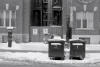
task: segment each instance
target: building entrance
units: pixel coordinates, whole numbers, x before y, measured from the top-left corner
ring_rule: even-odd
[[[44,41],[45,34],[49,34],[49,35],[53,34],[57,35],[62,36],[62,31],[63,33],[62,26],[62,10],[57,7],[58,8],[54,8],[51,6],[54,6],[50,4],[53,3],[48,1],[48,0],[31,0],[31,11],[30,9],[31,13],[31,17],[29,18],[31,18],[30,27],[30,41],[33,42],[40,42]]]

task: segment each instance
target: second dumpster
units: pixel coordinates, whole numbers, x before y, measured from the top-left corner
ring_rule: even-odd
[[[71,40],[70,43],[70,58],[69,56],[70,59],[77,58],[83,60],[85,57],[85,41],[81,40]]]

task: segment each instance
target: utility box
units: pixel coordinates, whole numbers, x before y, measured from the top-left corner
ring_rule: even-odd
[[[8,32],[8,47],[12,47],[12,31],[10,29]]]
[[[85,57],[85,41],[81,40],[71,40],[70,43],[70,58],[69,56],[70,59],[77,58],[81,59],[82,61]]]
[[[63,39],[49,39],[48,42],[49,46],[48,51],[50,59],[55,58],[62,58],[60,59],[64,60],[64,56],[65,58],[64,53],[64,48],[65,40]]]

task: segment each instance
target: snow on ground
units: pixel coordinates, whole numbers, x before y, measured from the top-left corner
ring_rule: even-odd
[[[0,52],[0,59],[8,60],[17,61],[24,61],[28,62],[26,61],[30,62],[34,62],[47,63],[59,64],[60,63],[73,63],[71,64],[75,63],[73,64],[82,63],[99,63],[100,61],[100,53],[96,53],[94,54],[95,53],[90,53],[86,54],[86,56],[84,60],[71,60],[70,61],[69,56],[67,53],[66,56],[65,60],[50,60],[48,56],[48,53],[41,53],[37,52],[33,53],[35,52],[22,53],[16,52],[17,53],[5,52]]]
[[[86,46],[86,50],[96,50],[94,51],[99,50],[100,50],[100,44],[87,44]]]
[[[65,60],[50,60],[48,56],[48,53],[33,52],[26,52],[28,53],[20,52],[13,52],[15,53],[11,52],[0,52],[0,61],[2,61],[2,59],[5,60],[9,60],[13,61],[11,60],[16,61],[27,61],[32,62],[32,61],[44,63],[57,63],[55,64],[62,63],[96,63],[100,62],[100,53],[86,53],[86,56],[84,60],[69,60],[69,55],[70,54],[66,53],[66,57]],[[7,43],[0,43],[0,49],[4,49],[15,50],[26,50],[41,51],[48,51],[48,44],[46,44],[39,42],[41,43],[37,42],[35,42],[31,43],[33,42],[29,43],[17,43],[13,42],[12,45],[12,46],[13,47],[9,48]],[[94,51],[99,50],[100,50],[100,44],[97,45],[93,44],[94,45],[90,44],[92,45],[86,45],[86,50],[96,50]],[[69,49],[66,49],[66,51],[69,51]]]
[[[48,45],[41,42],[35,42],[31,43],[33,42],[27,43],[20,43],[12,42],[12,47],[8,47],[8,44],[6,43],[0,43],[0,49],[14,50],[27,50],[40,51],[47,51],[48,49]]]
[[[13,47],[9,48],[7,43],[0,43],[0,49],[14,50],[25,50],[38,51],[48,51],[48,44],[44,44],[43,42],[36,42],[24,43],[20,43],[12,42],[12,46]],[[95,50],[96,51],[100,50],[100,44],[89,44],[91,45],[86,45],[86,51],[91,50]],[[69,51],[69,49],[65,49],[65,51]]]

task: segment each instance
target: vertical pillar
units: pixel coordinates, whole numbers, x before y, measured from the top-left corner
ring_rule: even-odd
[[[73,7],[71,5],[70,10],[70,26],[73,27]]]

